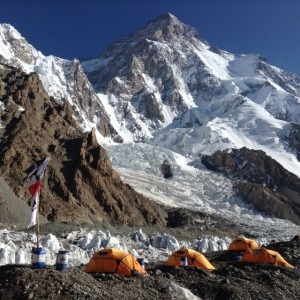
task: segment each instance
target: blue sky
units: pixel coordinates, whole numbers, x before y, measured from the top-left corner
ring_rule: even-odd
[[[0,0],[0,23],[8,23],[14,26],[26,39],[32,45],[46,55],[53,55],[68,59],[95,57],[109,45],[123,35],[127,35],[136,31],[155,18],[164,13],[169,12],[176,16],[181,22],[196,28],[201,36],[213,45],[236,54],[258,53],[265,57],[269,63],[285,70],[300,74],[300,1],[296,0],[84,0]]]

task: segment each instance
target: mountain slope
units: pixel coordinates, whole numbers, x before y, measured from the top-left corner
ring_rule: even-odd
[[[209,127],[207,123],[231,111],[245,102],[249,101],[259,105],[260,110],[268,112],[274,118],[290,122],[299,123],[300,78],[294,75],[268,65],[264,59],[258,55],[235,55],[211,46],[207,42],[200,38],[196,30],[182,23],[174,15],[166,14],[148,23],[145,27],[129,36],[124,37],[110,47],[98,58],[82,61],[83,68],[93,86],[100,96],[112,120],[116,122],[116,127],[125,141],[144,141],[146,137],[151,137],[156,131],[169,125],[169,128],[191,128],[199,126]]]
[[[88,131],[93,127],[97,127],[100,133],[104,136],[114,136],[116,132],[110,123],[104,108],[86,77],[78,60],[71,61],[53,56],[45,56],[26,41],[16,29],[8,24],[0,24],[0,63],[19,68],[28,74],[33,72],[37,73],[48,95],[53,97],[57,103],[61,104],[67,101],[73,106],[74,116],[81,128]]]
[[[75,223],[94,222],[106,222],[127,224],[144,225],[154,224],[165,225],[167,214],[164,208],[134,191],[129,185],[123,183],[117,173],[113,170],[109,159],[104,148],[99,145],[96,135],[96,129],[89,133],[83,133],[73,118],[72,107],[66,102],[61,106],[48,96],[36,74],[26,74],[18,70],[1,66],[0,75],[0,96],[1,102],[5,109],[1,109],[1,116],[2,122],[0,146],[0,174],[19,198],[29,200],[30,196],[26,188],[20,184],[24,176],[24,171],[35,161],[47,156],[52,158],[48,166],[43,183],[40,205],[40,213],[50,221]],[[8,197],[5,201],[11,201]]]
[[[288,171],[300,177],[300,164],[298,158],[298,148],[297,127],[300,121],[300,78],[268,64],[266,59],[257,54],[235,55],[212,46],[201,38],[194,29],[184,24],[171,14],[165,14],[154,20],[138,31],[129,36],[124,37],[107,49],[100,57],[82,62],[84,70],[106,108],[111,119],[124,141],[142,142],[165,148],[184,155],[197,162],[199,156],[212,154],[227,149],[247,147],[254,150],[252,155],[258,155],[262,151]],[[297,183],[292,187],[297,191],[293,194],[292,205],[286,195],[283,200],[277,192],[285,186],[278,187],[268,204],[253,199],[239,188],[239,195],[255,204],[258,209],[270,214],[299,223],[298,213],[293,211],[300,201]],[[129,179],[136,187],[144,185],[144,180]],[[115,167],[121,167],[124,163],[120,161],[115,162]],[[123,176],[127,174],[126,170],[119,169]],[[278,202],[271,210],[272,201]],[[266,194],[262,193],[260,199],[265,198]],[[261,182],[262,186],[268,182]],[[284,208],[282,212],[278,207]],[[236,186],[233,180],[232,185]]]

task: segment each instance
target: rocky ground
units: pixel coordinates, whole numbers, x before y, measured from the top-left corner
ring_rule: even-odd
[[[72,267],[65,271],[57,271],[54,266],[47,266],[41,269],[35,269],[30,265],[6,265],[0,267],[0,299],[88,299],[123,299],[192,299],[192,296],[183,296],[175,286],[179,286],[185,288],[201,299],[300,299],[300,240],[294,240],[287,242],[278,242],[267,247],[279,252],[288,262],[296,267],[292,270],[265,264],[254,264],[238,263],[234,252],[225,251],[206,253],[205,255],[217,269],[212,272],[201,270],[195,267],[169,267],[153,262],[145,266],[149,276],[125,277],[109,274],[90,274],[83,272],[84,266]],[[46,224],[41,227],[41,232],[52,232],[58,235],[75,228],[78,225],[56,224]],[[196,234],[191,232],[188,227],[168,228],[169,232],[175,234],[177,238],[181,238]],[[130,228],[107,225],[106,228],[113,232],[129,232]],[[151,233],[155,228],[143,228],[144,232]],[[230,234],[234,235],[234,228]]]
[[[213,253],[207,256],[218,269],[213,272],[204,271],[194,267],[178,267],[174,268],[157,265],[148,266],[147,270],[149,275],[140,277],[121,277],[117,275],[93,274],[88,274],[83,271],[84,266],[72,268],[66,271],[58,271],[51,267],[47,267],[43,269],[34,269],[30,266],[9,265],[0,267],[1,272],[0,283],[0,299],[108,299],[150,299],[184,299],[175,289],[176,285],[187,288],[201,299],[299,299],[300,295],[299,285],[300,281],[300,255],[299,251],[300,241],[278,243],[277,250],[283,250],[297,268],[291,270],[270,265],[247,264],[234,262],[234,257],[224,252]]]

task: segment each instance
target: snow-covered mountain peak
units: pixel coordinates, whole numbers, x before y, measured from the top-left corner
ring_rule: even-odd
[[[115,132],[112,125],[110,124],[104,108],[98,97],[95,93],[92,86],[86,76],[79,61],[75,59],[71,61],[51,55],[45,56],[26,41],[18,31],[12,26],[8,24],[0,24],[0,63],[21,69],[27,73],[36,72],[41,80],[44,87],[48,94],[53,97],[59,103],[63,103],[67,101],[73,106],[74,112],[74,116],[81,128],[88,131],[93,127],[97,127],[103,136],[113,136]]]
[[[162,142],[164,146],[180,152],[177,145],[184,145],[184,153],[198,154],[203,152],[208,153],[228,147],[244,144],[233,139],[232,134],[243,137],[243,142],[256,140],[251,148],[265,150],[271,135],[275,141],[283,142],[280,136],[288,122],[300,123],[300,78],[267,64],[266,60],[257,54],[236,55],[214,47],[199,37],[195,29],[184,24],[171,14],[165,14],[146,24],[141,30],[119,40],[106,50],[100,57],[82,62],[85,75],[79,62],[75,60],[71,62],[54,56],[45,56],[35,49],[10,25],[2,24],[0,28],[1,48],[0,47],[1,62],[17,67],[29,72],[37,72],[47,92],[58,101],[69,101],[75,109],[75,115],[84,129],[88,130],[96,125],[103,135],[110,136],[119,141],[149,141],[153,143]],[[265,126],[270,130],[261,137],[253,139],[254,128],[266,114],[270,117],[269,124],[282,120],[280,129],[277,125]],[[249,117],[236,123],[237,114],[240,121],[242,113]],[[169,138],[174,135],[185,136],[182,140]],[[170,129],[172,134],[168,133],[168,146],[163,138]],[[189,143],[186,137],[191,135],[193,143]],[[286,149],[285,145],[281,143],[279,149]],[[209,132],[210,139],[203,139]],[[230,124],[223,127],[217,124]]]
[[[226,67],[233,56],[227,52],[211,48],[209,44],[200,39],[195,29],[183,24],[174,16],[166,14],[149,23],[145,27],[129,36],[122,38],[110,47],[98,58],[81,62],[85,71],[94,88],[99,94],[108,96],[107,104],[113,108],[108,111],[115,111],[110,117],[117,120],[123,124],[119,129],[120,135],[125,138],[132,135],[131,140],[140,140],[151,136],[154,131],[168,125],[179,115],[189,109],[197,106],[198,97],[196,89],[197,81],[203,86],[212,85],[212,90],[220,89],[220,79],[228,79],[229,77]],[[120,107],[116,111],[113,107]]]
[[[162,15],[150,22],[144,27],[140,30],[133,34],[134,37],[139,36],[143,36],[147,35],[150,38],[157,41],[164,40],[170,40],[179,39],[182,37],[188,38],[187,37],[191,38],[195,37],[195,38],[199,39],[199,36],[197,30],[183,23],[179,20],[173,15],[168,13]]]
[[[8,24],[0,24],[0,62],[20,68],[29,73],[34,71],[34,67],[38,62],[44,58],[41,52],[36,50],[33,46],[28,43],[14,27]]]
[[[25,40],[17,30],[11,25],[6,23],[2,23],[1,25],[0,23],[0,33],[2,37],[10,38],[14,38],[16,40],[22,40],[26,42]]]
[[[267,64],[264,58],[257,54],[235,55],[214,47],[199,37],[196,30],[182,23],[174,16],[170,14],[165,14],[148,23],[140,30],[129,36],[124,37],[111,46],[98,58],[82,62],[84,70],[97,92],[101,95],[105,95],[105,105],[110,113],[110,118],[123,125],[115,125],[124,140],[139,141],[152,136],[157,131],[171,125],[185,127],[197,124],[201,126],[229,109],[233,109],[248,99],[260,105],[262,109],[267,110],[273,117],[288,121],[299,122],[299,78]]]

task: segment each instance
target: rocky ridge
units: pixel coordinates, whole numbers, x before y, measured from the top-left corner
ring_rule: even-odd
[[[245,148],[220,151],[217,152],[212,155],[202,155],[202,162],[210,169],[224,174],[233,178],[235,187],[241,196],[247,201],[253,203],[256,208],[268,214],[284,219],[288,219],[297,224],[300,224],[300,179],[296,176],[286,170],[272,158],[268,156],[262,151],[252,150]]]
[[[45,175],[41,197],[40,211],[49,221],[79,223],[97,221],[145,225],[150,224],[166,224],[167,210],[137,193],[128,185],[123,183],[118,175],[113,169],[104,149],[97,142],[95,131],[88,133],[83,133],[74,120],[72,107],[66,102],[61,105],[49,97],[36,73],[26,74],[20,70],[3,67],[1,72],[0,89],[1,102],[5,108],[1,110],[1,121],[3,126],[1,130],[0,165],[1,175],[20,199],[30,199],[26,187],[22,187],[20,183],[24,176],[24,171],[35,161],[47,156],[52,158]]]

